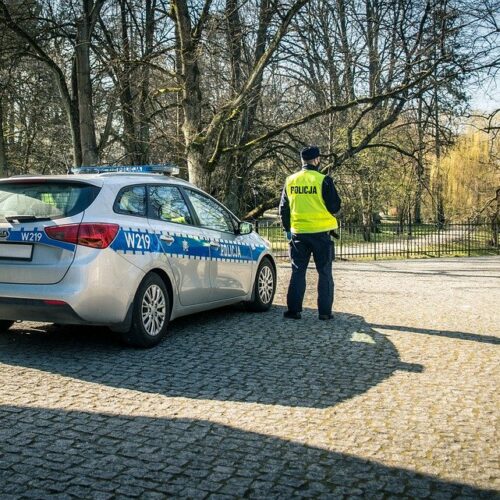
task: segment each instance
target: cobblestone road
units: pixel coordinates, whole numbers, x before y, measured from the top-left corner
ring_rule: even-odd
[[[499,495],[499,310],[500,258],[454,260],[336,264],[336,320],[319,323],[315,303],[315,271],[310,272],[307,308],[301,321],[282,320],[284,295],[289,275],[287,265],[279,269],[279,291],[274,308],[266,314],[251,314],[232,308],[174,321],[167,341],[151,351],[126,348],[103,329],[73,329],[23,322],[0,337],[0,498],[64,498],[169,497],[216,498],[362,497],[477,498]]]

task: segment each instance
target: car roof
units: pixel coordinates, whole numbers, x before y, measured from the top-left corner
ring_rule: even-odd
[[[197,189],[196,186],[182,179],[171,176],[160,174],[138,173],[112,172],[107,173],[85,174],[44,175],[27,175],[15,176],[3,179],[0,179],[0,183],[6,182],[10,183],[18,181],[22,182],[37,181],[45,181],[49,180],[58,181],[78,181],[90,183],[99,186],[108,185],[123,186],[131,184],[156,183],[164,183],[187,186]]]

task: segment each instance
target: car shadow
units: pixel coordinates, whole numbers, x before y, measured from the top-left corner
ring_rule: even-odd
[[[326,408],[365,392],[389,377],[398,370],[420,373],[423,366],[402,362],[396,348],[387,337],[371,328],[360,316],[338,313],[333,321],[318,321],[316,311],[306,309],[301,320],[284,320],[282,307],[274,307],[266,313],[252,314],[233,308],[227,308],[179,319],[170,324],[170,334],[159,346],[148,350],[134,349],[124,345],[106,329],[93,327],[57,327],[45,324],[17,324],[11,331],[0,335],[0,363],[32,368],[109,386],[165,395],[226,401],[253,402],[300,407]]]
[[[111,414],[0,405],[0,430],[2,437],[2,457],[0,471],[0,497],[48,498],[58,494],[65,498],[117,498],[130,496],[144,498],[206,498],[213,494],[224,498],[288,498],[294,497],[338,498],[495,498],[495,491],[482,489],[401,468],[387,466],[358,456],[341,453],[226,426],[205,420],[136,416],[123,416]]]

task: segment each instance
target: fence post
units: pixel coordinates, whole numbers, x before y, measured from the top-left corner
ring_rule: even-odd
[[[408,228],[406,241],[407,245],[407,259],[411,258],[410,257],[410,253],[411,239],[412,233],[411,220],[410,218]]]
[[[371,226],[373,229],[374,227],[374,259],[376,262],[377,258],[377,226],[372,221]]]
[[[437,227],[437,244],[438,258],[442,257],[441,256],[441,250],[440,225],[439,221],[438,220]]]
[[[471,233],[472,227],[470,219],[467,222],[467,249],[468,255],[470,258],[471,254]]]
[[[339,247],[339,252],[337,252],[337,245],[335,242],[335,257],[341,259],[343,255],[342,249],[343,241],[342,243],[343,237],[343,225],[342,221],[338,221],[339,241],[338,239]]]
[[[494,236],[493,240],[496,245],[496,250],[498,256],[500,253],[500,247],[498,239],[498,234],[499,230],[498,223],[498,219],[495,219],[493,223],[494,235]]]

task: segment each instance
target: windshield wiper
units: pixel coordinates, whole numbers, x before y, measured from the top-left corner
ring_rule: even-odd
[[[33,222],[44,221],[46,221],[53,220],[49,217],[43,217],[24,215],[16,215],[12,216],[8,216],[4,217],[4,219],[11,223]]]

